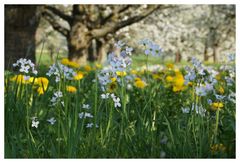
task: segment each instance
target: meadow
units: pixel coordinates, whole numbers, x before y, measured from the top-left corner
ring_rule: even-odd
[[[64,58],[59,58],[50,66],[37,66],[29,60],[22,58],[12,65],[15,71],[6,71],[4,80],[5,102],[5,158],[235,158],[235,118],[236,114],[235,97],[235,63],[233,55],[228,56],[229,61],[224,64],[206,66],[197,59],[193,57],[190,63],[175,65],[171,63],[163,63],[156,65],[162,52],[160,47],[149,40],[142,40],[141,45],[144,53],[135,58],[133,49],[126,46],[122,41],[116,42],[116,48],[121,49],[121,54],[109,53],[107,66],[96,63],[83,66]],[[45,58],[41,58],[37,62],[46,63]],[[139,63],[144,65],[141,69]]]

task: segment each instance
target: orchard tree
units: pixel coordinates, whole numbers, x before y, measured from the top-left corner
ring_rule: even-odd
[[[67,39],[68,53],[69,59],[74,61],[80,63],[84,64],[88,58],[94,60],[98,58],[103,58],[102,54],[106,51],[103,50],[106,49],[107,43],[117,31],[125,27],[140,21],[148,16],[158,9],[168,8],[170,6],[164,5],[72,5],[72,10],[67,13],[62,10],[57,6],[47,5],[43,13],[44,18],[50,23],[54,30],[55,30],[62,34]],[[90,50],[93,43],[97,46],[97,56],[93,56],[93,54]],[[59,23],[58,17],[67,22],[67,26]]]

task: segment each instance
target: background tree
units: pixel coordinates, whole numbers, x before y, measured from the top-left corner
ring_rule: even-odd
[[[151,14],[158,9],[166,8],[169,6],[157,5],[73,5],[70,14],[63,11],[61,9],[54,6],[48,6],[45,6],[45,10],[43,13],[44,18],[50,23],[54,30],[55,30],[62,34],[67,40],[68,51],[69,55],[69,59],[79,63],[85,63],[88,58],[94,60],[98,58],[103,58],[102,54],[108,41],[112,38],[111,34],[113,34],[119,30],[134,23],[138,22]],[[92,52],[88,56],[89,49],[94,43],[97,48],[95,57]],[[59,17],[67,22],[67,26],[60,24],[56,17]]]
[[[5,60],[5,69],[11,68],[12,64],[12,63],[16,62],[16,60],[22,57],[31,59],[34,63],[35,59],[35,35],[39,22],[40,15],[39,10],[38,11],[39,6],[33,5],[5,5]]]

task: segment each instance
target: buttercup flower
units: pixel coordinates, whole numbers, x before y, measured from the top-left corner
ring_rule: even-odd
[[[76,87],[72,86],[66,86],[66,90],[71,93],[75,93],[77,91]]]

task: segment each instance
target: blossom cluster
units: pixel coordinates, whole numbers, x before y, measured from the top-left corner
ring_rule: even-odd
[[[31,59],[21,58],[18,60],[17,61],[17,62],[13,64],[13,67],[19,67],[19,72],[28,74],[29,73],[34,73],[32,74],[37,75],[38,72],[37,71],[35,68],[35,64],[31,62],[33,61],[29,60]]]

